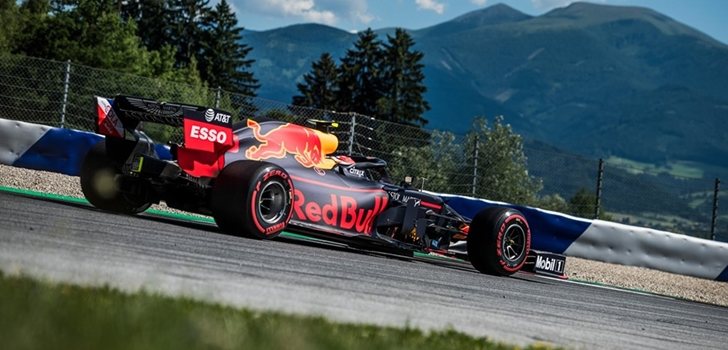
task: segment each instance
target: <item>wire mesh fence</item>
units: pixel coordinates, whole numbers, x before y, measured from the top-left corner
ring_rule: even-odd
[[[391,178],[395,183],[411,176],[413,186],[431,191],[467,195],[540,207],[594,219],[599,202],[600,218],[708,238],[711,234],[714,187],[713,180],[678,178],[662,173],[652,173],[607,162],[602,173],[601,197],[597,198],[597,180],[599,176],[599,160],[568,153],[530,140],[523,145],[528,169],[508,168],[515,154],[499,154],[498,145],[489,145],[490,140],[479,139],[475,133],[463,134],[432,130],[380,120],[360,114],[329,111],[290,105],[282,102],[232,93],[224,90],[143,77],[64,62],[3,54],[0,58],[0,118],[20,120],[39,124],[93,131],[95,122],[93,96],[135,95],[153,99],[214,107],[230,111],[237,120],[248,118],[265,118],[293,122],[304,125],[311,119],[335,120],[339,126],[331,131],[339,140],[339,153],[372,156],[387,160]],[[180,142],[181,129],[147,123],[144,130],[158,140]],[[715,217],[715,239],[728,242],[728,214]],[[509,182],[502,174],[509,171],[518,180]],[[719,198],[725,207],[728,203],[722,192]]]

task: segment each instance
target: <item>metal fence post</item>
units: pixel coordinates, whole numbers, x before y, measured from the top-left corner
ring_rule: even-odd
[[[595,207],[594,219],[598,219],[600,214],[600,210],[602,193],[602,189],[604,169],[604,162],[602,158],[599,159],[597,181]]]
[[[478,161],[479,153],[479,136],[475,135],[474,151],[473,172],[472,191],[472,195],[474,198],[476,194],[477,180]]]
[[[719,178],[716,178],[715,181],[714,192],[712,212],[712,217],[710,233],[711,237],[711,240],[716,240],[715,228],[717,219],[718,201],[719,196],[720,182]]]
[[[215,108],[219,108],[221,96],[221,88],[219,85],[216,90],[215,101]]]
[[[356,123],[356,115],[355,113],[351,113],[351,121],[349,134],[349,138],[348,153],[350,157],[353,153],[353,149],[355,133]]]
[[[64,83],[63,101],[62,103],[61,118],[60,127],[63,128],[65,127],[65,123],[66,111],[68,99],[68,94],[70,79],[70,75],[71,61],[67,59],[66,64]]]

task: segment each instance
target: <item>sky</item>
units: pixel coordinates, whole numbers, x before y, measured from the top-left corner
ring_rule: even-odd
[[[558,7],[566,6],[575,1],[567,0],[228,0],[236,11],[240,25],[251,30],[266,30],[299,23],[319,23],[354,32],[369,28],[402,27],[408,29],[420,29],[444,22],[471,11],[490,6],[501,2],[529,15],[540,15]],[[592,2],[610,5],[638,6],[651,8],[703,32],[724,43],[728,43],[728,0],[590,0]]]

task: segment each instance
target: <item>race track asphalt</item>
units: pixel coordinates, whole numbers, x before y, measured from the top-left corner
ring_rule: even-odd
[[[297,314],[321,315],[338,321],[400,326],[408,325],[428,329],[453,328],[466,333],[523,345],[538,341],[573,348],[643,348],[666,349],[706,348],[725,349],[728,343],[728,308],[646,294],[550,279],[521,273],[509,278],[481,275],[465,264],[420,259],[408,260],[354,250],[337,244],[285,238],[272,241],[257,241],[221,234],[213,225],[150,215],[135,217],[106,213],[84,205],[33,198],[0,192],[0,269],[12,273],[21,273],[45,279],[88,285],[108,285],[128,291],[144,290],[173,295],[180,295],[258,310],[274,310]]]

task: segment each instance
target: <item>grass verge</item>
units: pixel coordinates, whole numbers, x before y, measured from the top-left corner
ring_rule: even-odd
[[[25,277],[5,276],[0,273],[0,338],[5,349],[184,349],[189,348],[222,349],[472,349],[511,349],[515,347],[447,330],[427,333],[407,327],[403,329],[373,326],[334,323],[319,317],[292,316],[271,312],[256,312],[200,302],[191,299],[167,297],[143,292],[128,294],[109,288],[90,288],[41,282]],[[537,344],[528,348],[535,349],[545,347]]]

